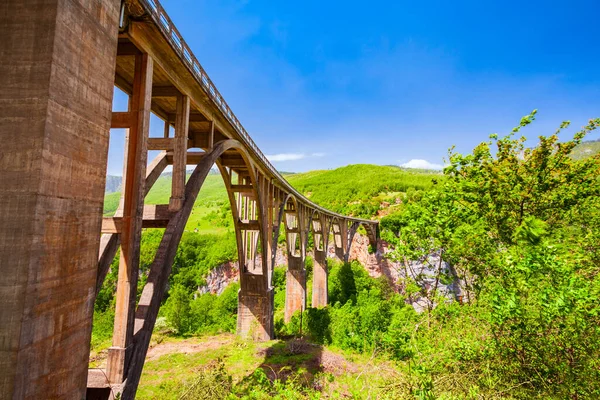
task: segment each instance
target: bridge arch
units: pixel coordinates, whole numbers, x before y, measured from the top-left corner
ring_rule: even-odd
[[[213,150],[202,157],[195,168],[185,187],[185,199],[181,208],[169,220],[153,262],[150,267],[147,281],[135,311],[135,318],[132,349],[127,368],[126,379],[123,389],[123,398],[133,398],[138,384],[151,336],[162,300],[166,291],[169,276],[171,272],[173,262],[186,224],[201,187],[213,166],[226,151],[235,149],[248,159],[247,155],[241,144],[237,140],[228,139],[215,144]]]
[[[374,226],[365,222],[361,221],[351,221],[348,228],[347,243],[346,249],[344,253],[344,261],[348,263],[354,237],[357,232],[359,227],[361,226],[365,229],[370,245],[374,251],[377,251],[377,246],[379,237],[379,233],[378,226]]]
[[[271,237],[266,220],[266,215],[269,211],[266,206],[268,201],[261,189],[254,164],[242,144],[230,147],[219,156],[216,163],[224,180],[233,216],[238,252],[240,290],[238,296],[237,333],[243,336],[250,336],[256,340],[269,340],[274,337],[273,320],[273,301],[272,270],[269,254]]]

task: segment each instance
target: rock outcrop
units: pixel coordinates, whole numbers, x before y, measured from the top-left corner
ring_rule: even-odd
[[[376,278],[384,275],[396,291],[402,292],[407,278],[412,278],[427,293],[437,288],[438,293],[450,300],[462,297],[461,285],[456,277],[451,284],[446,284],[447,280],[440,279],[440,275],[457,277],[455,271],[448,263],[440,259],[439,254],[430,254],[426,259],[409,261],[405,260],[394,260],[390,253],[394,250],[384,241],[380,240],[374,253],[369,253],[369,241],[367,237],[357,233],[353,239],[349,259],[356,260],[365,267],[371,277]],[[237,261],[224,263],[212,270],[206,278],[207,284],[199,288],[199,293],[221,294],[228,284],[239,281],[239,265]],[[406,299],[419,312],[436,305],[426,297],[415,294]],[[276,256],[276,265],[286,265],[287,259],[284,254],[285,248],[279,247]],[[328,258],[334,258],[336,253],[332,242],[328,245]]]

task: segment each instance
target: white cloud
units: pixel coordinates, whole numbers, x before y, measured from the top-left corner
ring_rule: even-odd
[[[267,159],[268,159],[273,162],[289,161],[298,160],[305,158],[306,158],[306,155],[301,153],[279,153],[281,154],[270,155],[266,155]]]
[[[266,155],[267,159],[268,159],[272,162],[277,162],[292,161],[299,160],[312,157],[322,157],[326,155],[325,153],[312,153],[308,155],[304,153],[279,153],[281,154]]]
[[[421,169],[440,170],[444,168],[443,165],[432,163],[426,160],[422,159],[413,159],[405,163],[399,165],[402,167],[407,168],[417,169]]]

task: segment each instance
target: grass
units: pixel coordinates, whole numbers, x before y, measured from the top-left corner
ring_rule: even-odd
[[[146,361],[136,399],[179,399],[203,372],[222,361],[226,371],[232,378],[233,388],[229,398],[287,398],[353,398],[358,399],[377,398],[388,379],[397,372],[390,363],[367,355],[347,354],[299,340],[291,339],[286,341],[280,340],[258,343],[242,340],[230,334],[187,339],[165,338],[159,346],[194,346],[198,351],[173,352]],[[271,386],[276,379],[281,383],[294,381],[294,390],[278,388],[277,384]],[[259,371],[261,376],[267,376],[270,382],[264,382],[259,385],[252,379]],[[305,390],[313,395],[304,397],[299,393],[300,389]]]
[[[286,177],[291,184],[313,202],[338,213],[366,217],[372,217],[378,214],[381,209],[387,207],[383,203],[395,204],[401,202],[405,194],[417,191],[427,190],[433,187],[434,181],[444,179],[443,174],[430,171],[413,171],[391,166],[382,166],[362,164],[344,166],[333,170],[320,170],[299,174],[290,175]]]
[[[227,194],[224,183],[220,175],[208,175],[201,189],[186,226],[186,230],[191,231],[198,229],[198,233],[223,234],[232,229],[233,225],[231,213],[223,213],[222,209],[228,205],[228,201]],[[145,204],[168,204],[170,198],[172,181],[170,176],[163,175],[156,182],[148,194],[145,199]],[[120,192],[115,192],[106,195],[104,205],[104,216],[113,216],[119,204]],[[225,220],[220,224],[215,222],[215,219]]]

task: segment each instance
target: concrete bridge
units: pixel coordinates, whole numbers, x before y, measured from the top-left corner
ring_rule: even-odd
[[[258,340],[273,339],[273,294],[272,277],[277,239],[283,221],[287,243],[286,319],[306,306],[306,278],[305,263],[309,234],[314,238],[314,280],[312,307],[327,305],[327,246],[331,236],[338,259],[347,260],[353,236],[362,224],[374,246],[379,232],[376,222],[339,215],[312,203],[285,181],[250,138],[157,0],[4,0],[0,10],[0,200],[0,399],[106,398],[118,390],[124,399],[134,399],[152,332],[181,236],[200,188],[213,165],[217,165],[224,180],[233,212],[240,268],[240,283],[237,332]],[[94,301],[116,252],[120,251],[113,344],[108,353],[107,370],[87,370]],[[113,218],[102,218],[109,132],[111,128],[127,128],[121,204]],[[142,227],[166,228],[141,297],[136,301]],[[144,197],[168,164],[173,166],[170,204],[144,206]],[[111,112],[114,86],[129,94],[128,111]],[[148,137],[151,112],[164,120],[164,137]],[[148,150],[162,150],[148,166]],[[196,166],[186,184],[186,165]]]

